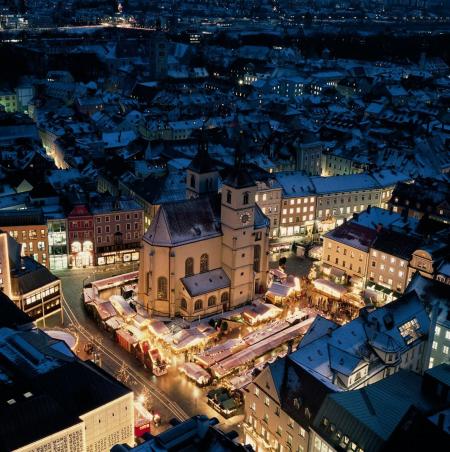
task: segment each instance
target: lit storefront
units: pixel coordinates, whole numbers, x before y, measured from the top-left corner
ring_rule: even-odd
[[[124,250],[109,252],[102,253],[97,256],[97,265],[101,266],[104,265],[119,263],[135,262],[139,261],[139,250],[133,249],[129,250]]]
[[[71,266],[80,268],[81,267],[92,266],[94,261],[93,246],[93,241],[87,240],[82,242],[76,241],[72,242],[71,247],[71,257],[70,255],[71,262]]]
[[[60,219],[56,220],[48,220],[48,237],[49,247],[50,269],[53,270],[66,269],[68,266],[67,235],[67,223],[65,219]]]

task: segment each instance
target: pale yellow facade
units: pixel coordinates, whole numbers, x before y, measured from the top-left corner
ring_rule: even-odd
[[[69,451],[72,452],[108,452],[114,445],[125,443],[133,447],[134,443],[134,397],[132,392],[122,397],[102,406],[95,410],[80,416],[80,422],[56,433],[33,443],[15,450],[14,452],[39,452],[44,450],[51,452]]]
[[[325,236],[323,243],[323,263],[343,271],[351,277],[366,278],[369,256],[369,252],[349,246]]]
[[[220,211],[220,218],[207,220],[215,223],[215,229],[204,237],[195,238],[195,229],[200,233],[203,225],[183,224],[188,236],[194,229],[194,238],[173,242],[171,234],[172,222],[185,221],[172,212],[178,207],[192,209],[210,209],[207,199],[190,196],[185,205],[162,206],[163,213],[158,213],[152,226],[144,237],[140,258],[139,295],[140,301],[155,315],[172,317],[181,316],[190,320],[222,312],[234,308],[252,300],[266,288],[268,270],[269,228],[266,218],[262,223],[255,226],[255,218],[259,221],[264,218],[255,203],[256,184],[238,188],[224,184],[222,188]],[[186,281],[186,277],[195,277],[190,290]],[[196,222],[196,215],[189,211],[190,221]],[[164,209],[172,209],[168,219]],[[162,238],[158,241],[155,236]]]
[[[14,450],[13,452],[41,452],[39,451],[54,452],[66,451],[75,452],[83,452],[86,450],[85,445],[84,423],[81,421],[78,423],[54,434],[41,439],[26,446]]]
[[[245,417],[243,425],[245,435],[245,439],[244,443],[249,444],[253,447],[256,452],[269,450],[305,452],[308,450],[308,440],[309,432],[302,427],[281,408],[281,401],[279,395],[276,390],[272,375],[267,366],[252,382],[247,388],[245,395]]]

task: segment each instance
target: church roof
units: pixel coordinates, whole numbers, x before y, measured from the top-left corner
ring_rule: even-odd
[[[200,174],[212,172],[217,171],[217,169],[213,160],[210,156],[208,151],[208,147],[207,142],[203,141],[199,143],[198,151],[192,160],[188,168],[193,171]]]
[[[162,204],[159,209],[149,228],[144,236],[144,240],[152,245],[163,246],[177,246],[189,243],[208,239],[222,235],[220,224],[220,205],[218,196],[212,197],[204,197],[176,202]]]
[[[256,184],[250,174],[245,168],[239,167],[232,167],[224,179],[223,184],[235,188],[245,188],[255,186]]]
[[[230,286],[230,280],[223,269],[219,268],[210,271],[182,278],[181,281],[191,297],[193,297],[225,288]]]

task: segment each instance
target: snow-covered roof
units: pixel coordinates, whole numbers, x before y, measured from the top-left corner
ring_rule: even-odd
[[[230,287],[230,280],[223,269],[219,268],[206,272],[200,273],[182,278],[181,281],[184,286],[191,297],[194,297],[203,294],[212,292],[229,287]]]

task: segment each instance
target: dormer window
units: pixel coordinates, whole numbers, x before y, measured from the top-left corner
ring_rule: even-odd
[[[243,205],[245,205],[249,204],[249,192],[244,192],[243,197]]]
[[[226,199],[227,203],[231,204],[232,200],[232,195],[230,190],[228,190],[226,194]]]

